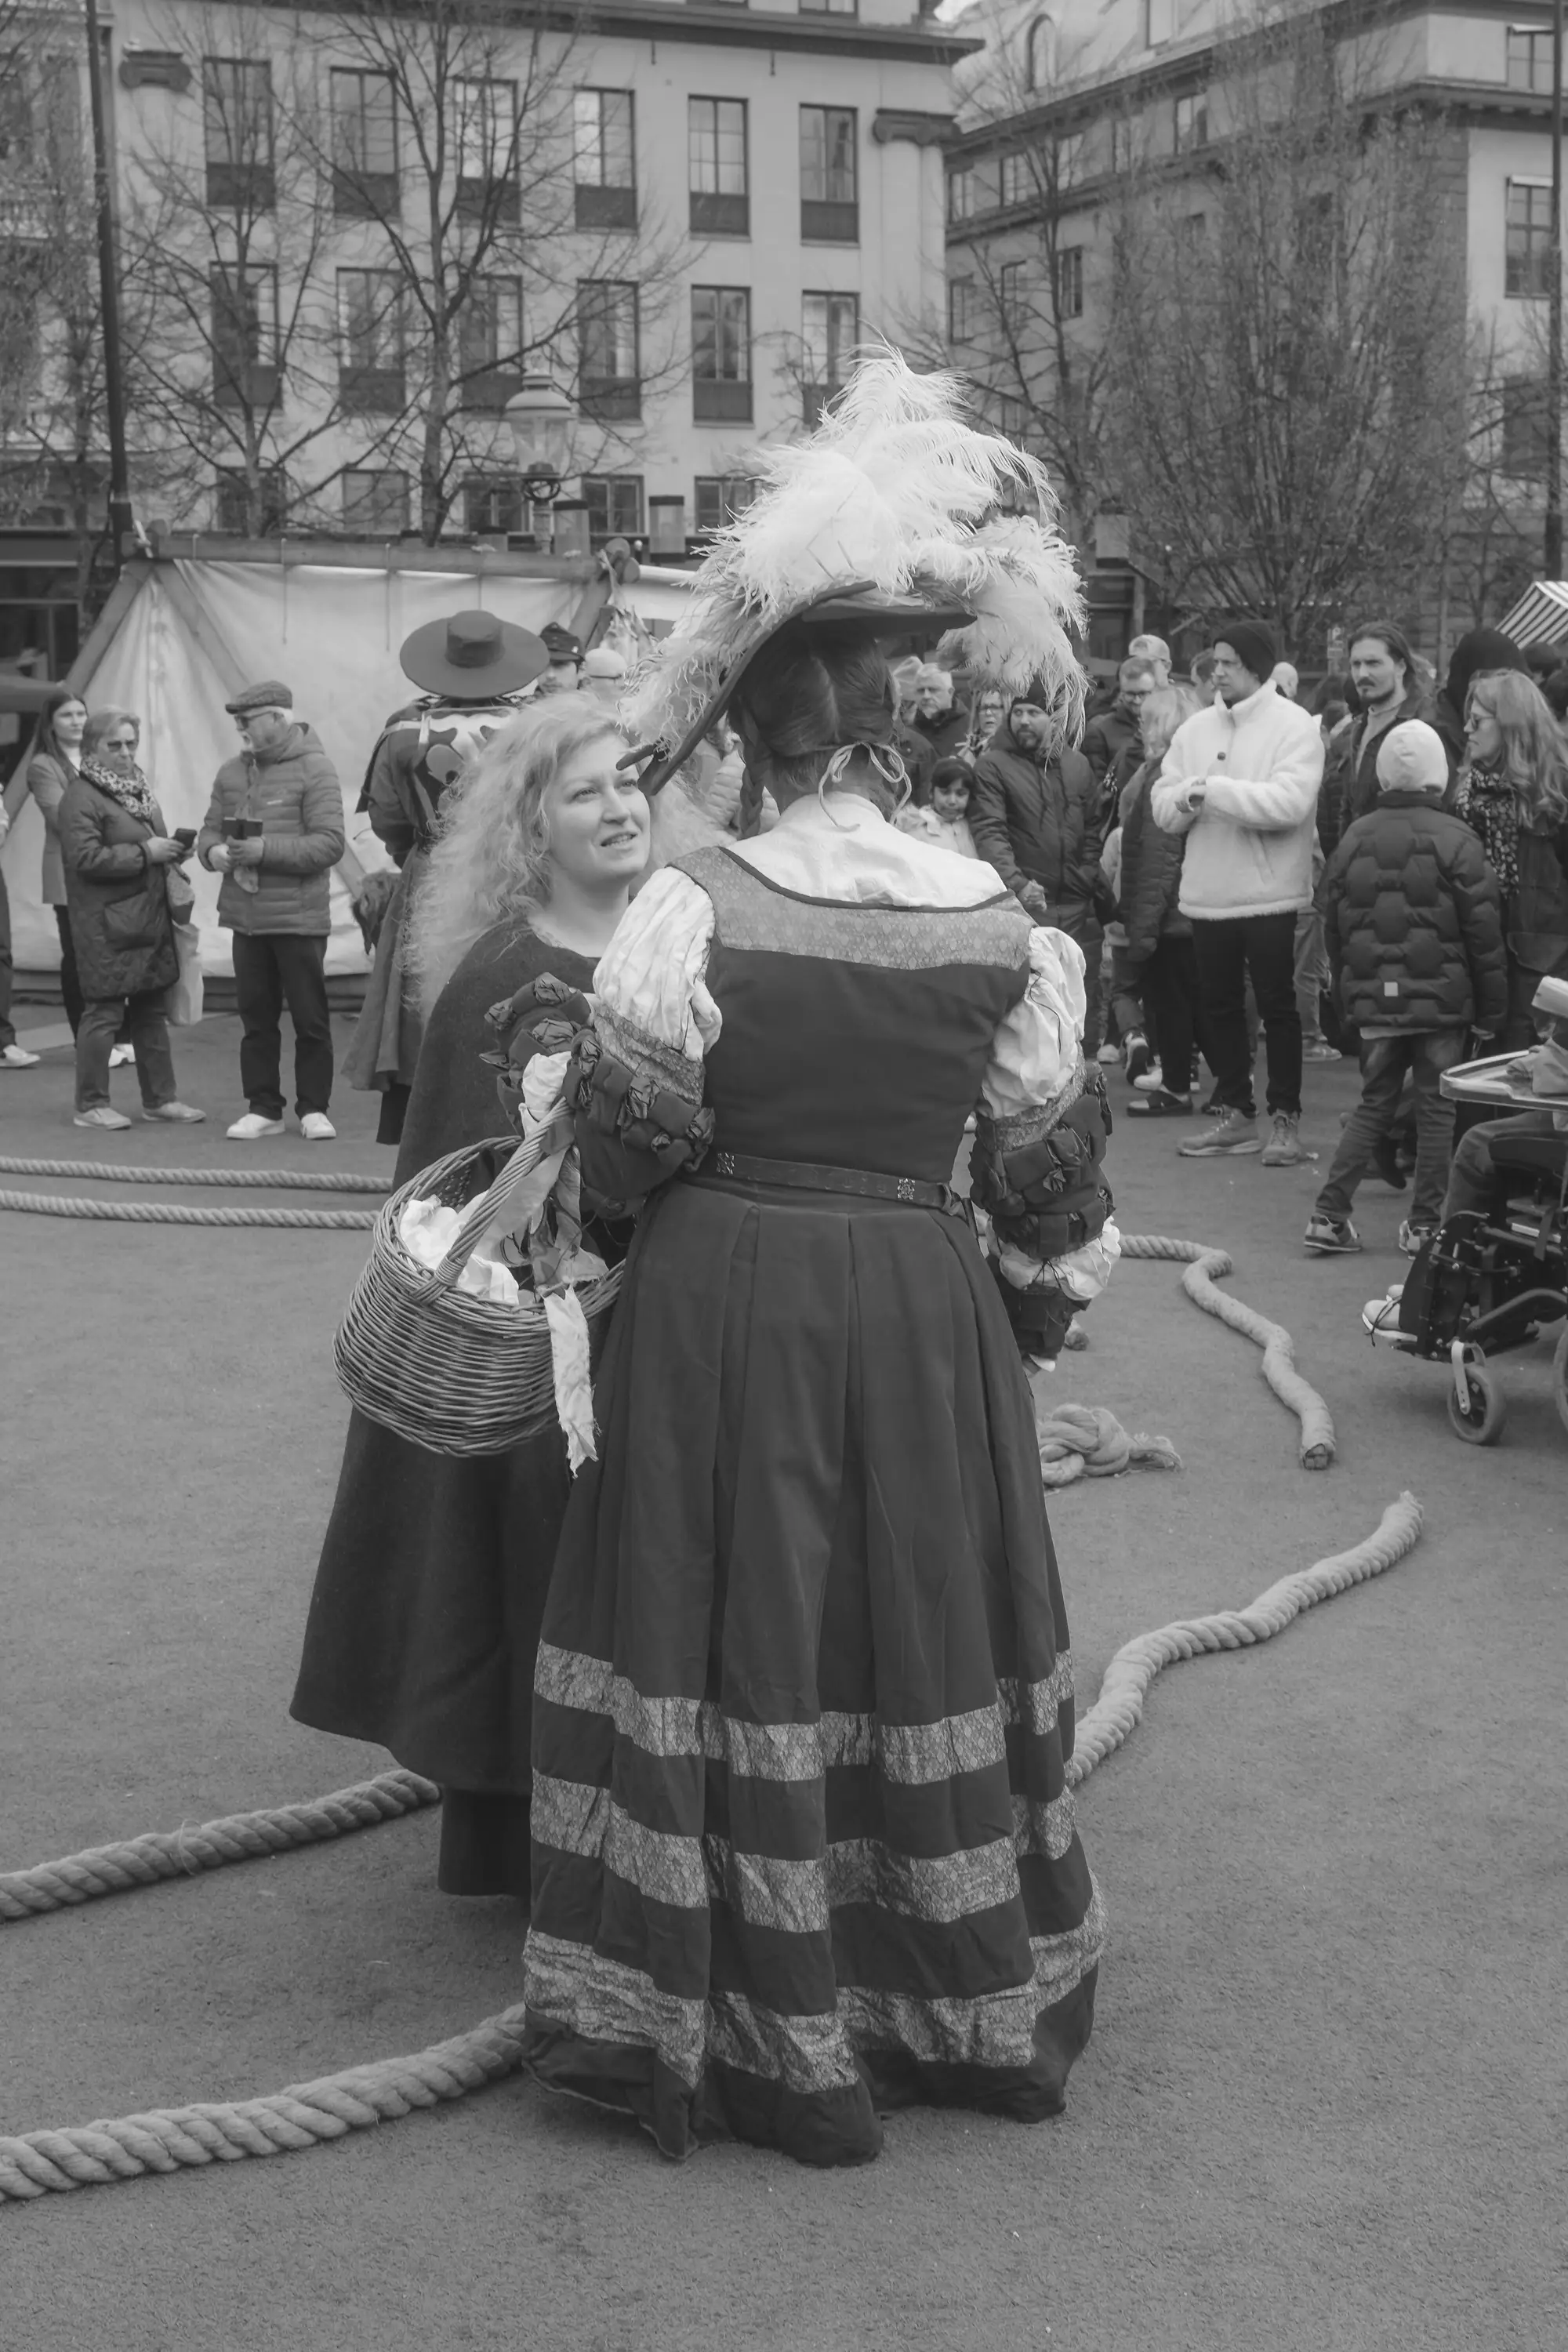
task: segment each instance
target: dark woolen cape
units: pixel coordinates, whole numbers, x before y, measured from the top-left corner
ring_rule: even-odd
[[[401,1763],[441,1783],[444,1803],[438,1884],[451,1894],[528,1895],[530,1758],[534,1662],[548,1583],[570,1486],[564,1442],[556,1429],[503,1455],[467,1459],[442,1456],[407,1443],[353,1412],[334,1507],[319,1567],[291,1714],[312,1727],[385,1746]],[[447,1153],[507,1133],[491,1069],[478,1057],[492,1043],[483,1013],[544,971],[585,992],[592,986],[594,961],[542,941],[515,922],[489,932],[470,950],[437,1001],[425,1035],[396,1168],[398,1185]]]

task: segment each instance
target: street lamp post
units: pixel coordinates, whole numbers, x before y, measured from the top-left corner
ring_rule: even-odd
[[[548,373],[525,374],[520,391],[506,403],[505,414],[512,437],[522,489],[531,502],[551,506],[560,497],[568,457],[573,404]]]
[[[85,0],[90,117],[93,146],[95,207],[100,291],[106,415],[110,463],[108,511],[114,574],[119,577],[132,521],[126,447],[123,367],[113,214],[113,195],[103,83],[102,51],[96,0]]]

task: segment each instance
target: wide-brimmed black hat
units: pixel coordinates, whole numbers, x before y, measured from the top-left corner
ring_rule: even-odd
[[[679,743],[668,753],[647,744],[617,762],[622,767],[652,758],[637,778],[644,791],[654,795],[677,771],[733,698],[752,661],[767,646],[825,641],[846,643],[922,638],[932,643],[948,630],[968,625],[974,615],[954,597],[885,596],[872,583],[858,582],[831,590],[785,618],[742,655]]]
[[[400,665],[411,681],[425,690],[458,701],[479,701],[516,692],[540,677],[549,665],[549,653],[539,636],[482,610],[468,610],[432,622],[411,633],[400,648]]]

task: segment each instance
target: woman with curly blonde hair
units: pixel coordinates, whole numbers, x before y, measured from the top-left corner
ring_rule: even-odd
[[[410,1444],[354,1412],[314,1591],[292,1713],[313,1727],[378,1743],[444,1790],[438,1885],[451,1894],[528,1895],[532,1674],[545,1591],[570,1482],[564,1440],[555,1428],[504,1454],[458,1460]],[[547,972],[584,997],[647,858],[648,805],[635,780],[616,765],[628,746],[604,706],[566,696],[521,711],[489,740],[441,805],[438,831],[413,919],[408,955],[427,1017],[397,1163],[398,1184],[448,1153],[505,1134],[484,1014]],[[595,1234],[601,1254],[620,1255],[610,1236]]]
[[[1568,743],[1542,694],[1531,677],[1510,671],[1476,676],[1468,690],[1465,716],[1467,751],[1454,804],[1479,836],[1501,887],[1510,989],[1509,1021],[1498,1043],[1508,1051],[1528,1047],[1534,1039],[1530,1003],[1542,975],[1568,973]]]

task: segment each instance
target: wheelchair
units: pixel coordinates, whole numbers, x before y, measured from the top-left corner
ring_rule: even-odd
[[[1534,1340],[1542,1328],[1568,1317],[1568,1133],[1502,1135],[1492,1141],[1495,1184],[1486,1209],[1456,1213],[1423,1245],[1398,1296],[1368,1303],[1362,1320],[1374,1342],[1450,1366],[1447,1406],[1453,1433],[1467,1444],[1496,1444],[1506,1420],[1508,1399],[1489,1360]],[[1496,1117],[1531,1106],[1517,1091],[1500,1096],[1490,1089],[1511,1056],[1465,1066],[1446,1075],[1442,1087],[1457,1099],[1486,1101]],[[1552,1368],[1553,1399],[1564,1429],[1568,1431],[1568,1328],[1566,1322],[1554,1348]]]

